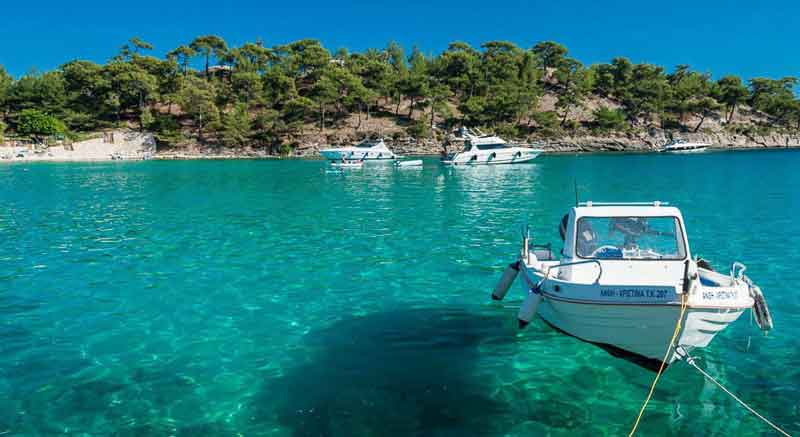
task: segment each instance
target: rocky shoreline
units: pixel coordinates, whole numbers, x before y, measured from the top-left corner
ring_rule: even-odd
[[[670,139],[660,132],[654,135],[583,135],[567,136],[530,141],[510,141],[520,143],[525,143],[533,147],[540,148],[549,153],[586,153],[609,152],[650,152],[659,150]],[[757,149],[800,148],[800,135],[777,134],[762,136],[750,136],[721,133],[707,134],[677,134],[672,137],[693,141],[711,143],[713,148],[724,149]],[[409,138],[397,140],[386,139],[386,143],[396,153],[403,155],[439,155],[442,149],[442,142],[425,139],[418,141]],[[299,156],[318,156],[318,151],[327,146],[319,143],[310,143],[301,148]],[[460,144],[457,140],[451,142],[450,150],[460,150]]]
[[[275,159],[280,157],[268,154],[264,149],[246,147],[242,148],[204,147],[194,144],[185,145],[179,148],[159,150],[152,134],[129,131],[116,131],[86,141],[69,144],[59,144],[46,148],[35,148],[31,146],[8,144],[0,145],[0,161],[98,161],[151,159],[170,160],[215,159]],[[669,140],[662,130],[651,134],[568,135],[557,138],[548,138],[526,142],[532,147],[541,148],[547,153],[646,152],[656,151]],[[800,148],[800,135],[775,134],[759,136],[737,135],[725,133],[687,133],[672,136],[691,141],[707,142],[720,149],[759,149]],[[386,138],[387,145],[400,155],[437,156],[442,152],[442,142],[430,139],[416,140],[412,138]],[[302,158],[320,158],[319,151],[329,145],[319,139],[311,139],[305,142],[301,142],[291,157]],[[453,136],[448,138],[450,151],[461,149],[460,139]],[[355,139],[342,138],[339,142],[344,144]]]

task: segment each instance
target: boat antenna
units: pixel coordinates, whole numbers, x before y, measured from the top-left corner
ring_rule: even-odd
[[[579,196],[577,180],[578,179],[574,178],[574,183],[575,199],[575,203],[576,207],[579,206]]]

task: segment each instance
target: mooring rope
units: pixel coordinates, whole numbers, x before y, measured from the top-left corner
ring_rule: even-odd
[[[784,436],[791,437],[788,433],[779,427],[757,412],[707,373],[696,364],[694,359],[686,351],[679,347],[676,351],[680,357],[697,370],[707,379],[716,385],[754,415],[770,426],[775,430]]]
[[[648,394],[640,410],[636,420],[629,434],[629,437],[633,437],[637,429],[644,412],[652,396],[657,383],[666,365],[666,363],[675,342],[680,331],[688,300],[687,292],[682,293],[682,299],[680,313],[671,339],[668,345],[667,350],[659,369],[652,383]]]

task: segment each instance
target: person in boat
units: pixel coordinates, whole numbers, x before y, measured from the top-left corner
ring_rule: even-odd
[[[598,239],[597,235],[588,220],[579,220],[578,225],[577,244],[578,254],[585,256],[592,254],[598,247],[597,243]]]
[[[611,226],[611,233],[618,231],[623,234],[624,238],[623,248],[627,249],[631,249],[637,246],[637,241],[640,236],[648,233],[648,226],[645,218],[637,217],[621,217],[612,219]]]

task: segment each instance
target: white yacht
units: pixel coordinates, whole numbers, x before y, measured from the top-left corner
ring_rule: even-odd
[[[547,324],[561,332],[601,347],[613,355],[627,359],[651,370],[658,370],[662,363],[666,366],[679,358],[680,352],[708,346],[712,338],[750,308],[762,330],[772,329],[772,322],[766,302],[760,289],[744,274],[745,266],[734,262],[728,273],[715,272],[706,260],[692,258],[682,215],[678,209],[659,202],[643,204],[619,203],[606,204],[587,202],[572,208],[562,220],[560,230],[564,243],[561,259],[556,259],[548,245],[533,245],[526,230],[518,261],[509,266],[492,294],[494,300],[502,299],[517,276],[521,276],[525,299],[518,313],[519,327],[525,327],[537,313]]]
[[[524,147],[508,143],[500,137],[492,135],[475,134],[462,127],[461,134],[465,141],[464,150],[453,154],[445,154],[442,158],[442,163],[446,165],[484,165],[521,163],[531,161],[541,154],[543,150]]]
[[[332,161],[351,160],[394,160],[398,158],[386,145],[382,138],[378,140],[365,140],[355,145],[351,146],[336,148],[332,148],[321,150],[320,154],[327,159]]]
[[[694,142],[678,139],[671,141],[664,145],[661,151],[667,153],[697,153],[706,151],[711,145],[710,143]]]

